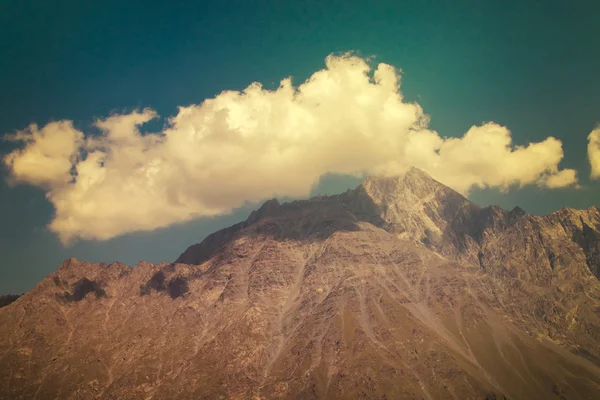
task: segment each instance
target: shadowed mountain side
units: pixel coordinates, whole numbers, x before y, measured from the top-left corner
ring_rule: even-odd
[[[0,308],[8,305],[12,303],[18,299],[22,295],[3,295],[1,296],[0,297]]]
[[[386,225],[379,215],[378,209],[369,196],[358,189],[354,191],[348,191],[344,194],[291,202],[281,205],[275,198],[266,202],[257,210],[252,212],[247,220],[224,229],[210,235],[200,243],[191,246],[181,255],[177,258],[176,263],[194,264],[199,265],[214,256],[219,249],[236,239],[245,236],[255,237],[260,236],[270,237],[276,240],[317,241],[323,241],[336,232],[343,231],[358,231],[358,221],[367,221],[377,226]]]

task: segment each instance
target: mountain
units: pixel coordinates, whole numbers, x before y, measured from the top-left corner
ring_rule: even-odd
[[[0,399],[81,398],[131,399],[200,398],[267,399],[292,398],[389,399],[414,398],[437,399],[588,399],[600,397],[600,210],[595,207],[585,210],[564,209],[544,217],[533,216],[518,208],[508,212],[498,207],[480,207],[418,170],[413,168],[401,177],[369,177],[357,188],[338,195],[281,204],[271,199],[244,221],[207,237],[204,241],[188,248],[174,263],[151,264],[143,262],[132,268],[119,263],[93,264],[71,258],[29,292],[0,311]]]

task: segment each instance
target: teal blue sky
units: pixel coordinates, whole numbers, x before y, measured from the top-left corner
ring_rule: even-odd
[[[431,127],[444,136],[461,136],[473,125],[492,120],[511,129],[515,144],[525,144],[552,136],[562,140],[565,157],[560,167],[577,169],[582,187],[550,190],[534,187],[514,188],[504,193],[490,189],[473,191],[471,199],[481,205],[498,204],[508,209],[517,205],[534,214],[545,214],[566,206],[582,209],[599,203],[600,185],[589,180],[589,167],[586,155],[587,136],[600,120],[600,3],[595,1],[307,1],[180,1],[176,2],[130,1],[3,1],[0,5],[0,133],[11,133],[33,122],[41,125],[53,120],[69,119],[84,130],[96,118],[141,107],[151,107],[164,117],[175,114],[177,106],[198,103],[225,90],[241,90],[256,80],[269,88],[277,87],[280,80],[291,75],[296,85],[324,66],[325,56],[351,50],[402,69],[402,90],[408,100],[417,101],[431,117]],[[22,185],[11,187],[6,184],[7,171],[3,169],[0,187],[0,293],[26,292],[70,255],[91,261],[122,261],[133,265],[143,259],[153,262],[174,260],[185,248],[217,229],[244,219],[253,206],[245,207],[227,216],[199,220],[151,232],[130,234],[104,242],[84,241],[66,249],[46,227],[54,210],[40,189]],[[313,192],[335,193],[357,185],[357,179],[327,175]],[[0,143],[1,156],[12,150],[13,143]]]

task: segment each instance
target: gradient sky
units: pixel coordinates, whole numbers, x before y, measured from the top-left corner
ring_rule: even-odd
[[[0,133],[13,133],[34,122],[41,125],[54,120],[70,119],[83,128],[115,111],[125,112],[150,106],[162,116],[174,115],[178,106],[199,103],[226,90],[242,90],[256,80],[268,88],[276,88],[280,80],[291,76],[296,85],[323,67],[327,55],[351,50],[402,69],[402,90],[407,100],[417,101],[431,117],[431,127],[446,136],[460,137],[472,126],[491,120],[509,128],[517,145],[552,137],[562,140],[565,157],[559,167],[577,169],[582,188],[541,189],[533,185],[504,192],[490,189],[473,191],[469,197],[480,205],[497,204],[509,209],[517,205],[534,214],[542,215],[566,206],[582,209],[600,203],[600,184],[591,181],[586,152],[587,136],[600,120],[600,3],[595,1],[383,1],[367,2],[341,1],[222,1],[218,2],[56,1],[2,1],[0,8]],[[105,241],[82,241],[67,248],[46,228],[54,211],[41,189],[26,185],[10,186],[5,182],[9,172],[2,166],[0,189],[0,294],[26,292],[70,256],[94,262],[118,260],[132,265],[143,259],[152,262],[173,261],[187,246],[200,241],[209,233],[244,219],[255,206],[250,204],[229,215],[198,220],[149,232],[128,234]],[[337,193],[360,183],[353,177],[325,176],[312,193]],[[1,142],[0,151],[2,156],[14,149],[14,143]]]

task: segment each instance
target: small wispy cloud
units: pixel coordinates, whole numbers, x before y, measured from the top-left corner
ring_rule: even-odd
[[[587,146],[588,158],[591,169],[591,179],[600,179],[600,123],[588,136],[588,148]]]

